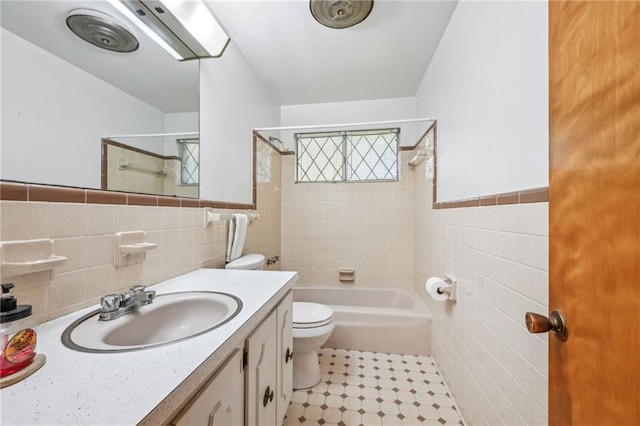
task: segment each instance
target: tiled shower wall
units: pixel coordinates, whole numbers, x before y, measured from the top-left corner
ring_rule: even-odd
[[[13,292],[21,303],[33,305],[34,318],[38,322],[49,320],[97,303],[101,295],[128,290],[130,286],[140,284],[149,285],[204,267],[224,268],[228,233],[228,221],[217,222],[204,229],[204,209],[198,208],[132,206],[120,205],[2,201],[0,205],[0,236],[2,241],[10,241],[51,238],[55,241],[56,254],[68,257],[66,264],[56,270],[52,281],[48,281],[49,273],[35,273],[3,279],[14,283],[16,287]],[[272,181],[257,183],[257,210],[261,218],[249,225],[244,252],[262,253],[268,258],[280,252],[280,155],[269,148],[265,152],[272,156]],[[146,230],[147,241],[157,243],[157,248],[148,252],[144,263],[116,268],[113,263],[115,232]],[[280,269],[278,262],[270,269]],[[224,213],[231,213],[236,211],[215,210]],[[258,143],[258,150],[263,149],[262,143]]]
[[[532,335],[527,332],[523,315],[527,311],[547,313],[548,300],[548,203],[515,204],[499,206],[441,209],[432,210],[432,181],[424,179],[424,170],[420,168],[415,171],[415,287],[424,297],[434,317],[432,340],[433,355],[467,424],[488,425],[547,425],[547,335]],[[427,277],[454,274],[459,281],[458,302],[435,302],[425,294],[424,285]]]
[[[255,166],[257,192],[256,196],[257,210],[261,218],[250,225],[251,232],[247,235],[244,252],[260,253],[269,258],[281,254],[281,184],[282,156],[264,142],[258,140],[256,147],[256,168]],[[280,270],[280,263],[275,263],[266,269]]]
[[[340,285],[338,272],[340,268],[355,268],[355,282],[344,285],[398,287],[411,288],[413,284],[413,237],[413,183],[407,163],[414,153],[410,151],[400,151],[400,182],[368,183],[295,183],[295,155],[283,156],[282,187],[282,249],[283,269],[299,271],[299,285]]]

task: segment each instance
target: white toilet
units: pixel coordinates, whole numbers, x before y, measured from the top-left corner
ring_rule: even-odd
[[[304,302],[293,302],[293,389],[303,389],[313,387],[320,381],[321,376],[317,353],[321,346],[330,336],[334,328],[333,310],[329,307],[321,304]]]
[[[330,307],[316,303],[300,302],[293,302],[293,309],[293,389],[303,389],[313,387],[320,381],[321,376],[317,353],[323,343],[327,341],[334,328],[333,311]],[[265,262],[265,256],[261,254],[246,254],[226,264],[225,269],[236,270],[262,270]]]
[[[225,265],[225,269],[238,270],[262,270],[264,266],[265,262],[265,256],[261,254],[257,254],[253,253],[244,255],[230,262]]]

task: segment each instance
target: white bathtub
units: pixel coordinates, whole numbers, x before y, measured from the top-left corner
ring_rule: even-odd
[[[331,348],[414,355],[430,355],[431,339],[431,315],[427,307],[413,291],[387,288],[348,288],[326,287],[295,287],[294,292],[294,301],[313,302],[330,306],[334,311],[334,320],[335,328],[330,338],[323,346]]]

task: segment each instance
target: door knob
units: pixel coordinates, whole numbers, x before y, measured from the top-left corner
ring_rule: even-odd
[[[552,331],[555,337],[564,342],[567,338],[567,330],[565,317],[560,310],[553,310],[548,318],[546,316],[530,312],[525,313],[525,321],[527,329],[531,333],[540,333]]]

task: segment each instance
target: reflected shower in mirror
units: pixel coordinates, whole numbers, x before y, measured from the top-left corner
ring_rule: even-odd
[[[103,139],[136,148],[136,142],[144,143],[136,149],[173,159],[162,165],[163,173],[175,169],[170,176],[175,187],[156,190],[143,185],[106,187],[113,190],[198,198],[197,171],[183,185],[182,176],[183,163],[193,160],[194,152],[189,151],[189,158],[183,158],[183,147],[198,148],[198,143],[180,142],[176,140],[198,140],[199,118],[199,61],[177,61],[133,25],[107,1],[25,1],[3,0],[0,4],[1,32],[2,136],[0,180],[67,186],[104,190]],[[66,18],[78,9],[90,9],[109,16],[138,40],[140,46],[132,52],[125,53],[102,49],[81,39],[67,27]],[[146,135],[167,135],[142,141],[130,137],[121,140],[111,135]]]
[[[176,197],[191,198],[197,198],[199,186],[199,171],[200,165],[198,132],[188,133],[158,134],[152,135],[128,135],[107,137],[102,140],[102,158],[101,189],[106,190],[131,192],[147,194],[157,194]]]

